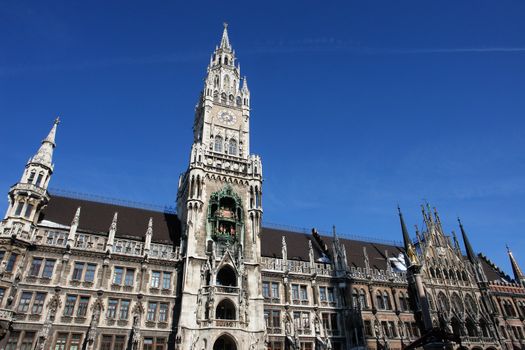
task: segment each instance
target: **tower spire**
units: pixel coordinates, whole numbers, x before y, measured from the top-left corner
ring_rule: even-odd
[[[404,246],[406,257],[406,262],[407,266],[414,265],[412,264],[417,264],[417,258],[415,252],[415,250],[410,239],[408,231],[401,211],[399,205],[398,206],[398,213],[400,218],[400,222],[402,231]]]
[[[476,263],[477,261],[477,257],[471,245],[463,226],[461,221],[459,217],[458,216],[458,221],[462,235],[467,255],[468,258],[471,263]]]
[[[229,41],[228,32],[227,27],[228,29],[228,23],[224,22],[223,25],[224,27],[220,45],[220,48],[225,49],[231,50],[231,46]]]
[[[508,245],[506,247],[511,264],[514,276],[515,282],[517,283],[524,284],[525,282],[525,276],[522,271],[520,267],[514,257],[513,254]]]
[[[56,145],[55,140],[57,127],[60,122],[59,116],[55,120],[53,125],[47,137],[43,140],[41,145],[39,149],[35,155],[31,158],[30,162],[40,164],[51,168],[52,162],[53,151]]]

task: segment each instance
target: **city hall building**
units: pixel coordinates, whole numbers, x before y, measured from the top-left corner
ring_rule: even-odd
[[[179,181],[176,213],[54,194],[47,191],[54,171],[53,157],[58,119],[36,153],[21,170],[21,177],[8,191],[9,206],[0,227],[0,349],[199,350],[322,350],[439,348],[492,349],[524,349],[525,277],[509,250],[513,271],[511,278],[470,245],[466,231],[460,222],[461,244],[455,234],[444,233],[438,212],[425,205],[422,209],[423,226],[411,236],[399,210],[400,228],[391,228],[404,243],[400,246],[340,238],[335,229],[332,234],[296,232],[262,226],[262,159],[250,151],[250,93],[246,78],[242,78],[225,26],[220,43],[212,54],[203,89],[196,107],[189,164]]]

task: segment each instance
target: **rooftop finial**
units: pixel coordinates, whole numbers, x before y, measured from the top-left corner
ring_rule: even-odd
[[[57,117],[55,120],[53,125],[50,131],[46,137],[43,141],[39,149],[35,155],[30,161],[35,163],[39,163],[51,167],[52,161],[53,151],[55,147],[55,142],[57,126],[61,120]]]
[[[225,49],[231,50],[231,48],[229,40],[227,28],[228,28],[228,25],[225,21],[223,24],[224,27],[220,45],[220,48]]]
[[[514,276],[514,278],[515,282],[520,284],[525,285],[525,275],[522,271],[513,254],[508,245],[506,245],[507,250]]]

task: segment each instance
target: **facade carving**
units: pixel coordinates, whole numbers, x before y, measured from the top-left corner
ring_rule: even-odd
[[[246,77],[242,77],[225,25],[220,43],[211,56],[203,89],[196,107],[188,168],[179,179],[176,213],[49,194],[48,186],[54,170],[53,159],[58,118],[35,155],[27,162],[21,178],[8,192],[9,206],[0,228],[0,349],[209,350],[323,350],[432,348],[509,349],[524,348],[525,277],[509,248],[514,278],[508,276],[483,255],[475,253],[463,225],[459,223],[465,255],[455,234],[444,233],[438,212],[425,205],[422,209],[423,226],[412,239],[399,210],[403,247],[346,239],[333,230],[332,236],[262,227],[262,160],[250,150],[250,94]]]

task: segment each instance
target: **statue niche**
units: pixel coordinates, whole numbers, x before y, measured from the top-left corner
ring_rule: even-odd
[[[243,221],[243,211],[240,197],[234,192],[230,186],[226,186],[225,188],[212,194],[209,204],[208,225],[212,239],[220,245],[227,245],[231,246],[240,241],[243,233],[244,222]]]

